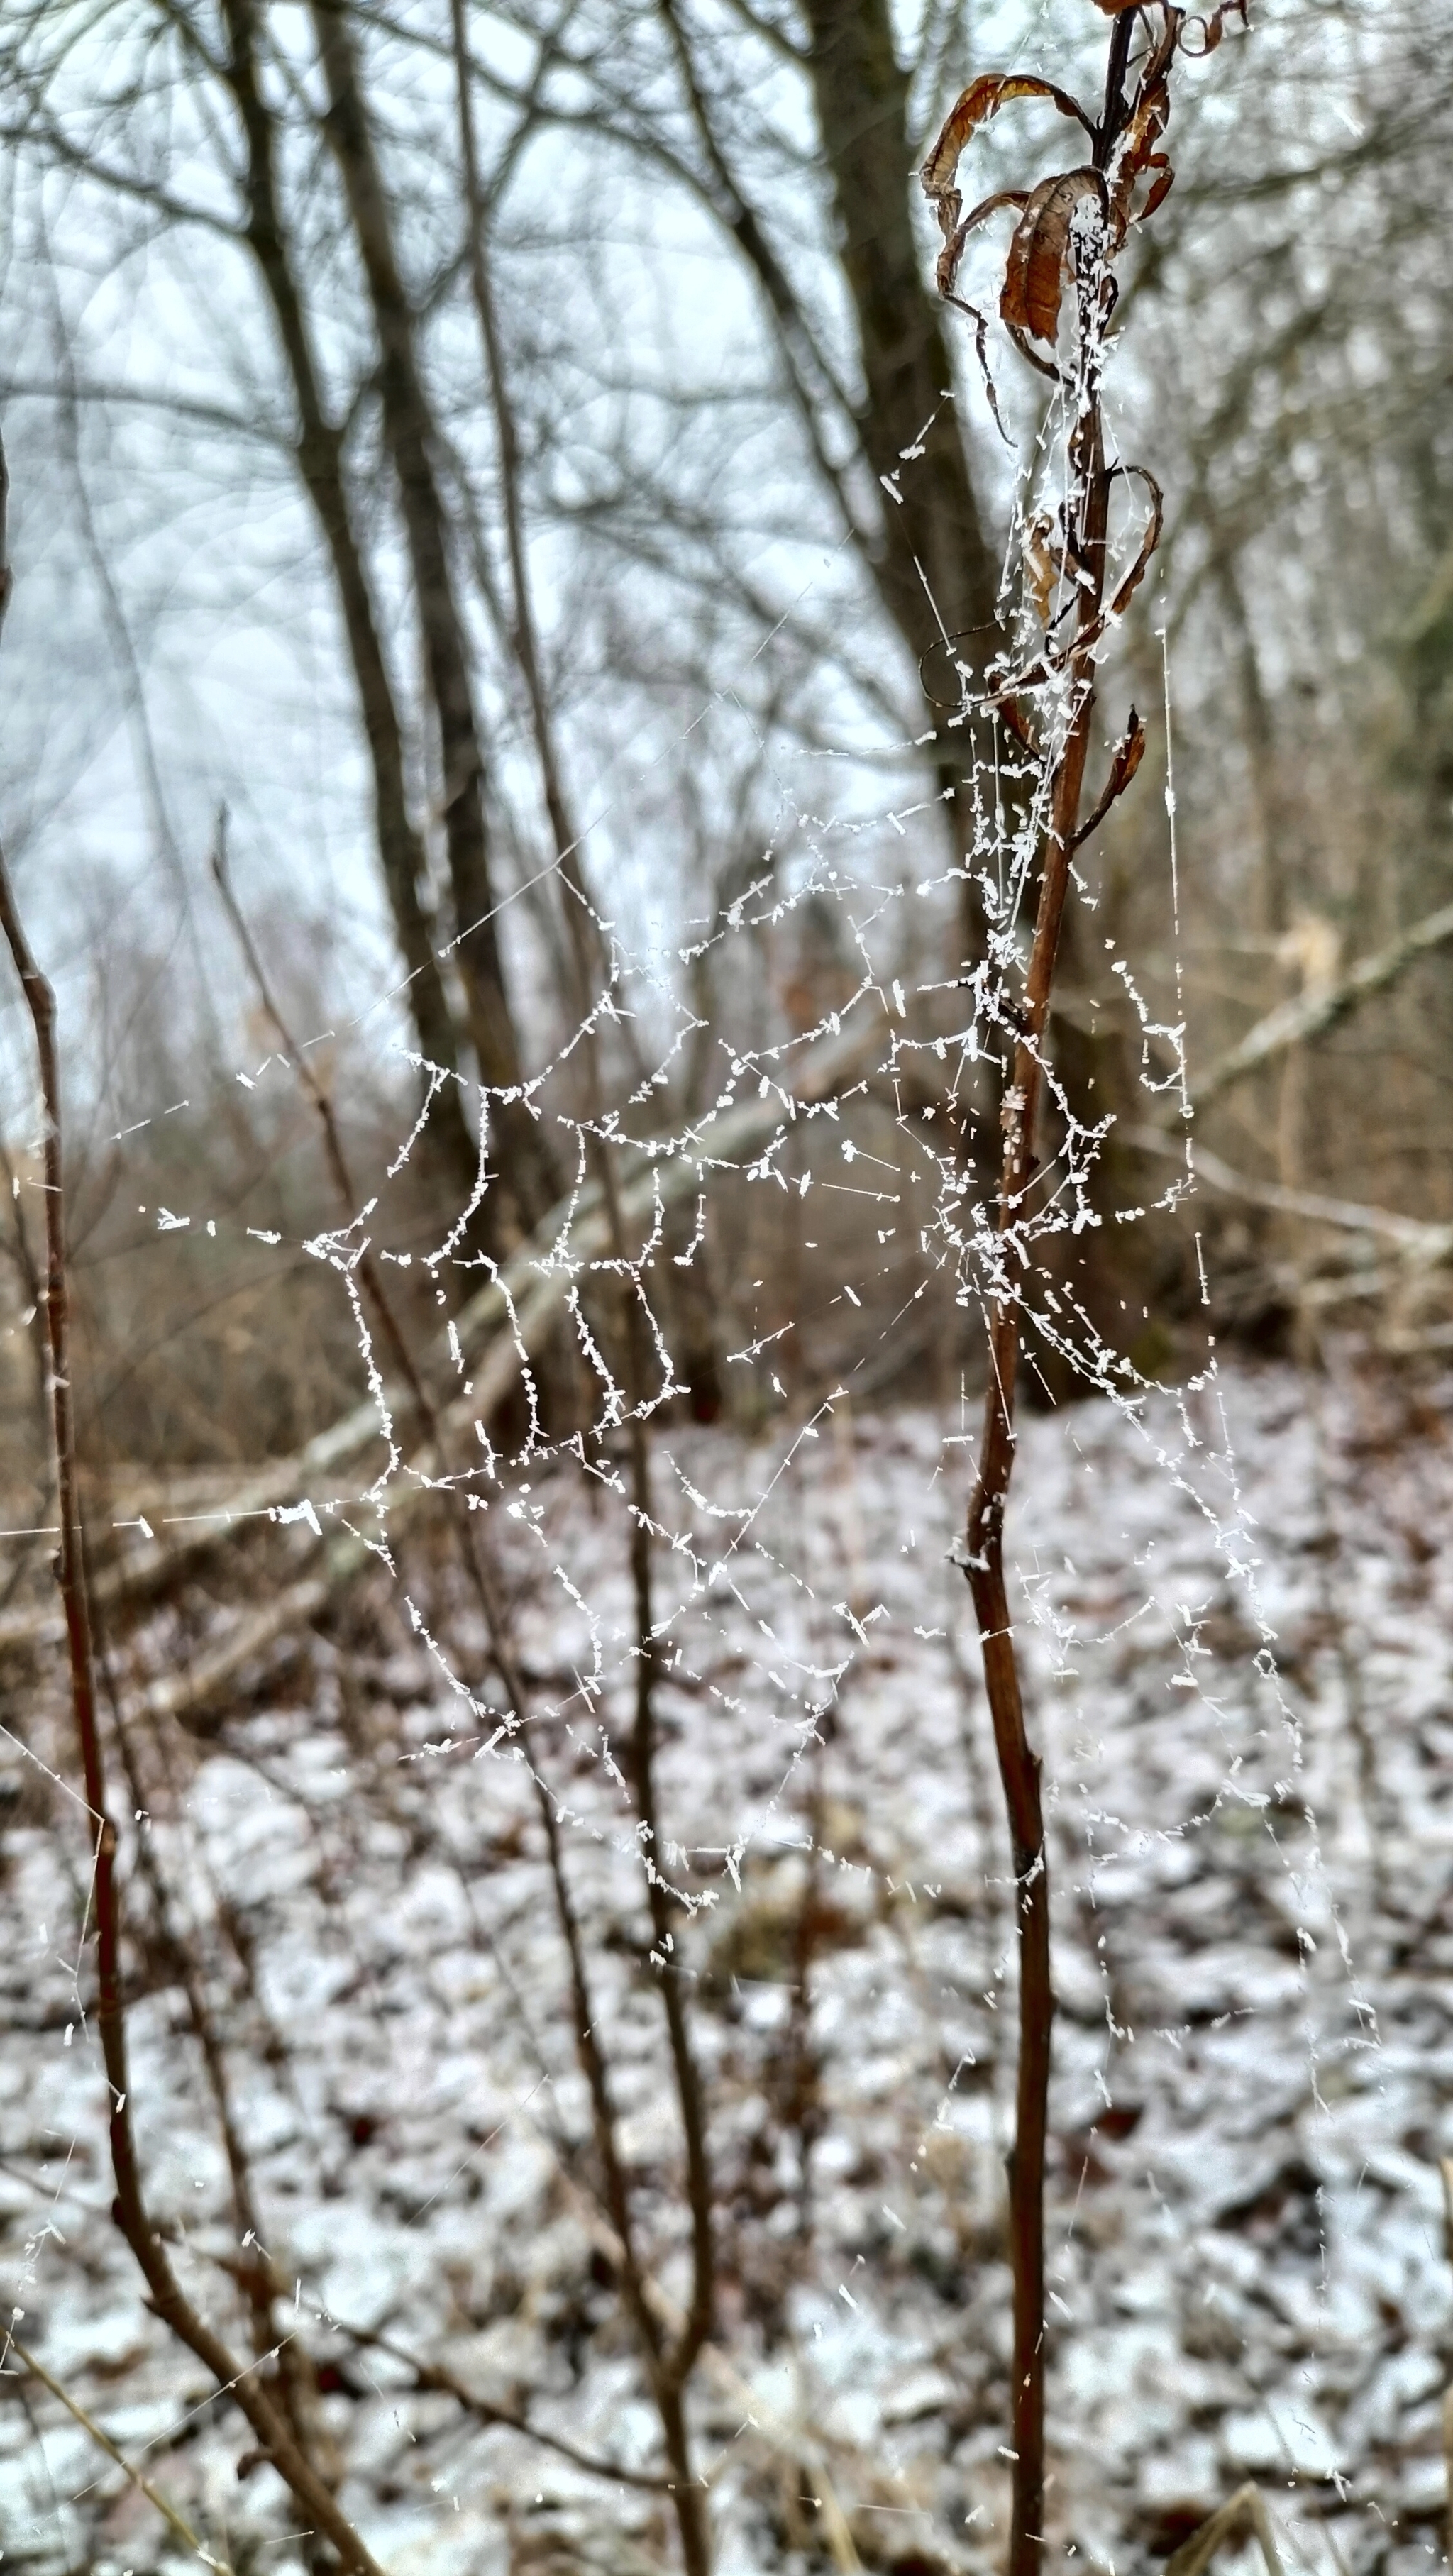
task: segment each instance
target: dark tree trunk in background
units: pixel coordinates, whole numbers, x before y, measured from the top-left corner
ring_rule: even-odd
[[[956,709],[959,691],[944,631],[963,660],[981,667],[990,647],[998,587],[998,562],[986,543],[961,430],[942,312],[910,211],[918,183],[908,115],[909,79],[897,58],[886,0],[804,0],[809,39],[804,58],[835,207],[839,258],[856,329],[860,379],[856,397],[838,380],[814,320],[773,247],[764,220],[734,176],[731,122],[679,0],[660,0],[705,163],[695,179],[756,277],[774,328],[789,388],[818,473],[863,557],[884,606],[920,672],[929,716],[936,724]],[[941,731],[932,761],[956,852],[963,857],[969,828],[954,791],[969,759],[966,735]],[[875,481],[867,515],[841,458],[846,425]],[[983,927],[973,890],[966,887],[962,923],[965,953],[977,954]]]
[[[967,459],[943,317],[909,207],[918,180],[908,115],[909,80],[895,49],[888,0],[803,0],[811,41],[809,66],[824,159],[832,180],[841,263],[857,326],[862,379],[858,435],[879,489],[882,540],[870,557],[880,595],[917,666],[937,740],[930,755],[961,880],[954,965],[967,970],[984,951],[984,923],[979,888],[968,870],[972,837],[971,807],[960,785],[973,759],[974,731],[946,727],[960,697],[954,657],[980,672],[994,647],[999,568],[986,540]],[[997,1104],[986,1068],[974,1081],[965,1149],[988,1187],[997,1157]]]
[[[971,632],[993,621],[998,568],[987,547],[951,392],[952,370],[939,307],[929,289],[925,258],[911,221],[909,192],[917,183],[908,120],[908,76],[897,60],[887,0],[804,0],[811,39],[810,71],[824,158],[832,180],[843,270],[859,332],[864,398],[858,428],[867,460],[878,478],[895,477],[901,505],[882,493],[883,541],[877,576],[882,595],[909,649],[919,661],[939,640],[939,625],[966,638],[968,660],[982,658],[982,641]],[[936,695],[950,696],[948,671],[924,671]],[[922,439],[923,454],[904,463],[903,453]]]
[[[455,1029],[420,890],[426,876],[425,852],[407,807],[403,735],[364,566],[348,508],[341,433],[328,418],[302,301],[280,211],[274,121],[258,81],[257,20],[253,0],[222,0],[228,53],[224,74],[242,122],[245,148],[246,240],[260,273],[278,331],[297,408],[297,465],[328,548],[348,655],[352,666],[372,774],[375,838],[396,934],[409,979],[409,1007],[422,1054],[452,1072],[458,1067]],[[449,1083],[436,1105],[428,1131],[453,1187],[468,1186],[477,1158],[460,1089]]]
[[[397,254],[394,210],[378,159],[352,31],[337,0],[313,0],[311,18],[329,98],[323,128],[336,163],[379,341],[378,387],[385,445],[396,477],[438,734],[443,784],[444,829],[470,1032],[483,1081],[505,1091],[521,1080],[522,1058],[496,925],[496,895],[489,855],[484,800],[486,765],[474,706],[468,633],[456,590],[447,515],[434,468],[435,426],[416,345],[416,325]],[[498,1109],[501,1177],[515,1229],[529,1230],[556,1195],[548,1155],[536,1121],[518,1104]]]

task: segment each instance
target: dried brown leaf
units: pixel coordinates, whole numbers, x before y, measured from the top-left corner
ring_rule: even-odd
[[[1134,189],[1139,178],[1151,168],[1160,174],[1140,219],[1152,212],[1170,186],[1169,163],[1157,148],[1170,116],[1169,83],[1164,71],[1146,79],[1138,93],[1131,119],[1119,143],[1113,162],[1112,226],[1117,244],[1121,241],[1132,218]]]
[[[1149,495],[1150,507],[1148,521],[1133,563],[1119,585],[1105,615],[1107,622],[1119,620],[1124,615],[1158,548],[1163,528],[1164,512],[1163,494],[1156,478],[1142,465],[1115,467],[1114,472],[1139,481]]]
[[[1085,167],[1046,179],[1033,191],[1011,242],[1000,309],[1004,323],[1052,346],[1057,336],[1065,263],[1069,253],[1072,222],[1076,207],[1088,196],[1104,202],[1104,183],[1096,169]]]
[[[963,92],[945,122],[920,174],[924,192],[935,206],[943,235],[949,240],[961,220],[962,200],[954,183],[960,158],[974,132],[1010,101],[1025,98],[1045,98],[1093,134],[1094,126],[1076,100],[1055,84],[1037,76],[998,73],[980,75]]]
[[[1031,524],[1026,532],[1023,551],[1025,579],[1041,626],[1047,629],[1051,621],[1053,600],[1063,563],[1063,546],[1057,552],[1053,549],[1054,523],[1047,515],[1041,514]]]
[[[1127,730],[1115,747],[1105,788],[1091,814],[1075,834],[1072,846],[1078,849],[1094,835],[1114,805],[1132,782],[1141,764],[1146,746],[1145,728],[1133,705],[1129,712]]]
[[[1148,156],[1145,166],[1147,171],[1154,170],[1156,174],[1143,205],[1135,219],[1138,223],[1150,219],[1164,201],[1174,183],[1175,173],[1167,155],[1156,153]]]
[[[1146,745],[1145,727],[1132,707],[1127,734],[1114,753],[1110,784],[1113,796],[1118,797],[1130,785],[1142,761]]]
[[[956,301],[954,293],[958,270],[969,235],[990,215],[1006,206],[1022,210],[1028,203],[1027,191],[1004,190],[996,192],[976,205],[948,235],[937,264],[936,279],[939,294]],[[955,202],[960,202],[955,191]]]
[[[1145,735],[1143,726],[1132,708],[1129,731],[1116,746],[1105,788],[1088,818],[1080,826],[1073,838],[1072,847],[1077,850],[1093,837],[1120,795],[1129,784],[1140,764],[1145,748]]]
[[[1182,32],[1181,41],[1183,50],[1194,59],[1202,58],[1214,51],[1221,41],[1228,16],[1236,16],[1244,28],[1247,24],[1247,0],[1220,0],[1220,4],[1208,17],[1196,17],[1189,20]],[[1193,29],[1199,34],[1200,44],[1192,45],[1189,40]]]

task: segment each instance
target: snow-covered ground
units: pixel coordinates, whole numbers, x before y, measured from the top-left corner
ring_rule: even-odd
[[[1295,2563],[1413,2573],[1437,2554],[1453,2312],[1438,2157],[1453,2148],[1453,1423],[1442,1392],[1250,1370],[1134,1419],[1099,1401],[1024,1424],[1011,1527],[1031,1723],[1045,1755],[1057,1934],[1050,2245],[1051,2552],[1123,2572],[1166,2550],[1247,2475],[1264,2484]],[[267,2248],[294,2291],[277,2316],[319,2365],[319,2453],[391,2576],[672,2565],[674,2534],[660,2495],[602,2478],[412,2382],[409,2354],[602,2460],[658,2472],[655,2427],[593,2189],[589,2126],[526,1751],[555,1794],[648,2255],[668,2297],[688,2282],[676,2115],[622,1762],[634,1679],[624,1506],[607,1485],[552,1467],[487,1513],[538,1707],[523,1747],[479,1711],[499,1701],[447,1534],[418,1529],[315,1643],[210,1740],[134,1726],[150,1836],[221,2033]],[[838,1406],[752,1442],[714,1430],[662,1435],[655,1462],[660,1617],[664,1874],[700,1903],[680,1928],[708,2097],[720,2254],[715,2337],[692,2380],[692,2436],[725,2572],[822,2563],[989,2569],[1001,2551],[1008,2486],[1003,2168],[1014,2060],[1007,1856],[966,1590],[948,1555],[970,1474],[972,1423]],[[237,2479],[253,2437],[149,2316],[110,2205],[97,2051],[70,1973],[87,1889],[84,1817],[5,1737],[0,2184],[6,2299],[24,2343],[242,2576],[303,2565],[297,2513],[268,2466]],[[228,2172],[175,1968],[153,1937],[133,1830],[125,1843],[135,1966],[133,2093],[152,2203],[188,2288],[246,2351]],[[14,2362],[0,2386],[0,2568],[142,2573],[187,2557],[87,2432]],[[5,1724],[70,1778],[61,1705],[17,1692]],[[239,1552],[220,1591],[241,1611],[280,1560]],[[181,1651],[171,1612],[128,1649],[142,1671]]]

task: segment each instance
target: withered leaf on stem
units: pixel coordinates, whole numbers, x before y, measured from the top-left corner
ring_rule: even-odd
[[[1182,33],[1182,48],[1191,59],[1201,59],[1215,50],[1224,34],[1227,17],[1235,16],[1245,28],[1247,24],[1247,0],[1222,0],[1210,15],[1191,19]],[[1194,27],[1200,38],[1199,44],[1192,45],[1186,41]],[[1124,0],[1124,5],[1129,5],[1131,0]]]
[[[1133,707],[1130,712],[1127,731],[1115,748],[1108,788],[1112,802],[1128,787],[1139,769],[1146,747],[1146,728]]]
[[[1025,534],[1023,552],[1025,582],[1041,626],[1047,629],[1051,623],[1054,594],[1064,569],[1065,551],[1062,540],[1056,552],[1052,542],[1056,533],[1055,524],[1048,514],[1042,512],[1032,520]]]
[[[1143,723],[1133,705],[1130,710],[1126,732],[1115,746],[1106,785],[1091,815],[1076,831],[1072,846],[1077,850],[1091,839],[1114,805],[1132,782],[1141,764],[1146,746],[1146,735]]]
[[[1169,81],[1163,70],[1144,80],[1130,121],[1120,141],[1115,159],[1115,180],[1112,198],[1112,223],[1117,244],[1122,239],[1132,220],[1143,221],[1156,211],[1173,182],[1173,172],[1167,157],[1156,149],[1170,116]],[[1157,173],[1143,207],[1135,214],[1133,200],[1137,179],[1151,171]]]
[[[1036,76],[1013,74],[983,74],[967,86],[947,118],[920,174],[924,192],[934,205],[945,240],[952,235],[962,213],[962,199],[954,183],[960,158],[973,133],[1010,101],[1023,98],[1045,98],[1093,134],[1093,125],[1077,102],[1056,84]]]
[[[1104,208],[1104,183],[1099,173],[1088,166],[1043,180],[1033,192],[1012,238],[999,309],[1004,322],[1050,345],[1056,340],[1063,292],[1064,266],[1070,250],[1071,228],[1076,207],[1091,196]]]
[[[1020,190],[1005,190],[996,192],[979,202],[947,236],[937,264],[936,279],[939,293],[959,303],[955,292],[958,270],[968,238],[991,215],[1010,205],[1020,212],[1028,205],[1028,192]],[[955,204],[962,202],[955,191],[953,195]],[[973,313],[975,308],[963,306],[963,310]],[[981,346],[981,365],[985,359]],[[981,331],[982,319],[976,316]]]

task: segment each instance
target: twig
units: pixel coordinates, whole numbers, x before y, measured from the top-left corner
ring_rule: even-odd
[[[1392,987],[1416,960],[1453,941],[1453,903],[1438,909],[1353,966],[1327,988],[1291,999],[1260,1019],[1241,1041],[1187,1087],[1189,1104],[1197,1113],[1242,1080],[1288,1050],[1329,1033],[1368,1000]],[[1167,1121],[1180,1110],[1179,1095],[1165,1113]]]
[[[324,2485],[259,2379],[239,2365],[183,2292],[148,2213],[134,2141],[121,1970],[121,1901],[116,1867],[117,1835],[108,1807],[79,1491],[69,1333],[70,1325],[60,1081],[54,994],[32,956],[0,850],[0,922],[31,1017],[43,1111],[46,1231],[45,1305],[60,1546],[55,1565],[63,1603],[73,1714],[82,1765],[85,1798],[95,1833],[93,1881],[98,1953],[98,2026],[110,2102],[109,2135],[117,2222],[141,2269],[156,2313],[238,2403],[277,2471],[355,2576],[382,2576],[382,2571]],[[8,573],[0,578],[0,608],[9,589]]]
[[[678,2512],[688,2576],[707,2576],[709,2552],[699,2490],[691,2472],[682,2400],[685,2381],[710,2322],[711,2211],[699,2090],[675,1984],[667,1984],[667,2015],[687,2135],[689,2190],[698,2260],[692,2316],[678,2340],[668,2347],[643,2296],[626,2169],[619,2152],[613,2105],[580,1933],[567,1878],[558,1818],[546,1781],[533,1761],[529,1768],[544,1832],[556,1909],[569,1960],[577,2054],[589,2091],[606,2200],[624,2249],[622,2272],[675,2477],[659,2482]],[[224,814],[219,821],[213,872],[264,1007],[321,1120],[329,1169],[346,1212],[356,1209],[354,1185],[331,1099],[308,1065],[277,1003],[226,873]],[[514,1728],[522,1732],[529,1726],[530,1702],[511,1639],[507,1609],[473,1515],[466,1512],[456,1526],[464,1570],[477,1596]],[[449,1474],[451,1443],[422,1379],[366,1239],[355,1257],[364,1289],[406,1384],[441,1474]],[[641,1670],[649,1675],[653,1652],[649,1576],[649,1491],[644,1489],[640,1385],[633,1385],[631,1411],[635,1488],[631,1560],[637,1592]],[[624,1238],[613,1158],[598,1136],[601,1190],[609,1213],[616,1268],[624,1268]],[[671,1951],[659,1876],[649,1848],[645,1860],[658,1950]],[[650,1846],[659,1841],[647,1759],[638,1758],[638,1803]],[[593,1042],[587,1035],[586,1060],[594,1107],[598,1108],[599,1070]],[[643,1701],[649,1723],[649,1680],[638,1689],[638,1746]],[[632,1380],[640,1376],[639,1348],[632,1343]],[[577,943],[577,962],[583,979],[589,960]],[[451,2383],[450,2393],[469,2403],[461,2384]]]
[[[1259,2544],[1268,2576],[1282,2576],[1279,2552],[1266,2504],[1255,2484],[1248,2482],[1212,2514],[1165,2562],[1164,2576],[1200,2576],[1223,2543],[1253,2536]]]
[[[228,2561],[211,2553],[174,2505],[124,2455],[110,2437],[27,2347],[12,2334],[7,2341],[29,2372],[48,2389],[99,2446],[119,2466],[130,2483],[144,2495],[180,2539],[217,2576],[233,2576]]]
[[[235,2103],[223,2045],[208,2003],[193,1948],[176,1920],[172,1900],[150,1832],[140,1834],[137,1855],[150,1892],[158,1937],[184,1992],[195,2039],[200,2050],[227,2161],[236,2226],[241,2244],[262,2246],[262,2228],[253,2186],[251,2160]],[[255,2261],[233,2265],[233,2276],[248,2298],[254,2359],[260,2362],[275,2354],[281,2398],[300,2450],[310,2451],[310,2402],[316,2395],[308,2354],[293,2334],[276,2335],[273,2300],[287,2289],[276,2269],[260,2251]],[[99,1662],[134,1812],[143,1817],[150,1805],[103,1635],[98,1631]]]
[[[445,2365],[424,2361],[382,2331],[353,2326],[330,2312],[329,2323],[359,2348],[383,2351],[411,2372],[418,2390],[451,2396],[464,2410],[491,2427],[509,2430],[549,2450],[586,2473],[607,2482],[658,2495],[667,2494],[670,2482],[659,2475],[634,2470],[582,2449],[564,2437],[536,2425],[523,2416],[479,2396]]]
[[[1106,460],[1101,402],[1105,333],[1115,301],[1114,263],[1133,221],[1136,182],[1149,179],[1148,214],[1169,185],[1168,165],[1155,147],[1169,115],[1169,79],[1184,19],[1168,6],[1140,59],[1133,100],[1124,95],[1141,8],[1131,5],[1116,14],[1098,122],[1064,94],[1021,76],[980,75],[955,106],[922,172],[944,235],[939,288],[951,300],[966,229],[955,179],[972,132],[1015,96],[1048,95],[1093,135],[1092,168],[1046,179],[1025,198],[1009,253],[1000,311],[1020,352],[1060,386],[1068,422],[1061,541],[1052,580],[1075,615],[1069,640],[1057,643],[1049,593],[1042,602],[1043,647],[1027,672],[998,684],[990,703],[1003,709],[1059,680],[1064,730],[1056,748],[1043,715],[1037,742],[1022,719],[1016,728],[1039,769],[1047,810],[1034,929],[1003,1116],[996,1280],[991,1297],[983,1432],[961,1557],[972,1592],[1012,1850],[1019,1962],[1018,2057],[1014,2140],[1009,2160],[1009,2232],[1013,2284],[1011,2576],[1038,2576],[1043,2550],[1045,2387],[1044,2181],[1052,2018],[1049,1888],[1039,1758],[1028,1739],[1004,1568],[1004,1525],[1016,1449],[1015,1402],[1024,1309],[1015,1288],[1028,1197],[1039,1169],[1034,1145],[1043,1096],[1051,1000],[1074,855],[1134,776],[1144,738],[1134,714],[1113,759],[1108,785],[1080,827],[1100,651],[1146,569],[1161,530],[1160,492],[1149,474]],[[1131,567],[1107,601],[1107,545],[1112,485],[1129,471],[1148,489],[1151,515]],[[1078,336],[1073,361],[1051,363],[1032,346],[1056,347],[1067,270],[1074,278]],[[1028,532],[1024,584],[1032,598],[1039,591]]]
[[[211,866],[213,878],[255,986],[262,1008],[277,1034],[288,1063],[302,1085],[320,1121],[328,1167],[349,1224],[358,1222],[359,1211],[332,1098],[297,1042],[275,998],[259,952],[232,886],[227,853],[227,808],[219,807]],[[433,1434],[432,1410],[367,1240],[362,1239],[352,1260],[380,1323],[394,1362],[427,1429]]]
[[[840,2576],[860,2576],[861,2563],[847,2519],[818,2445],[779,2418],[718,2345],[709,2340],[702,2345],[700,2360],[723,2394],[742,2409],[747,2422],[761,2440],[798,2464],[818,2487],[825,2539]],[[622,2242],[605,2220],[589,2206],[568,2173],[562,2168],[561,2179],[599,2249],[617,2266],[622,2260]],[[664,2327],[679,2335],[687,2322],[683,2311],[650,2273],[642,2274],[642,2292],[651,2311]]]

